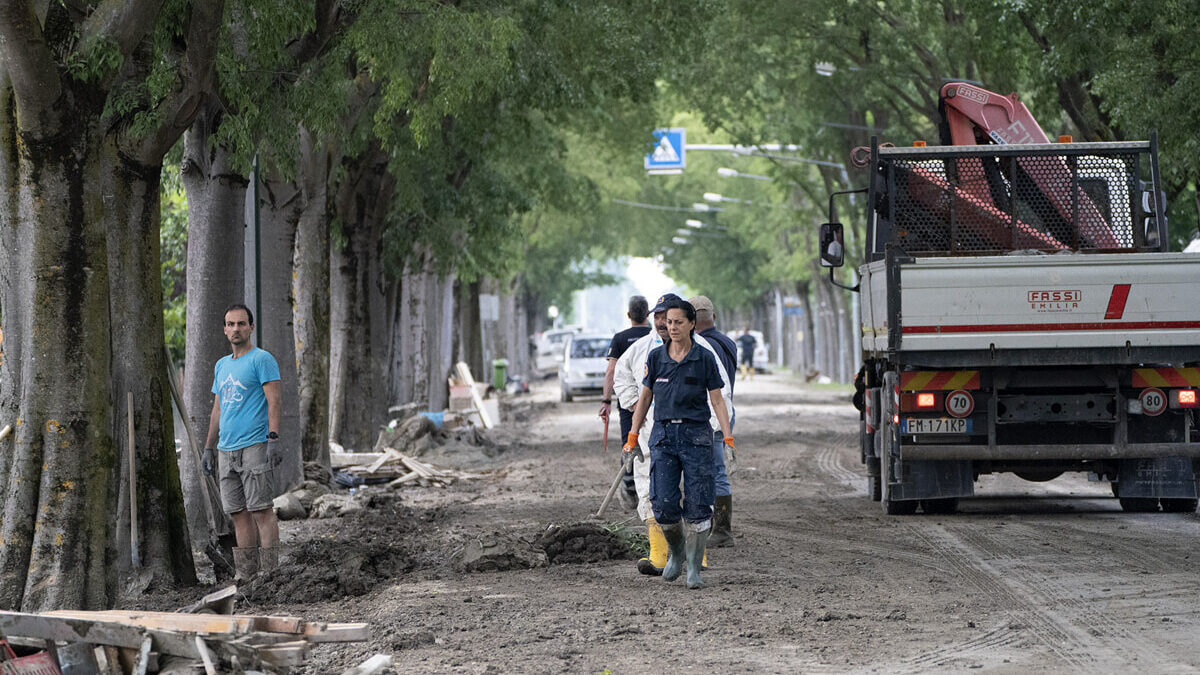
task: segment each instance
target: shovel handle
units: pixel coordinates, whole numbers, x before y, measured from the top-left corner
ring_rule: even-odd
[[[595,515],[597,518],[602,517],[605,510],[615,494],[621,483],[627,468],[630,464],[632,460],[632,454],[624,460],[617,473],[607,494]]]

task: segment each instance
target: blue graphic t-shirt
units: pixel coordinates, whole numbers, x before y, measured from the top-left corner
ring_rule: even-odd
[[[219,397],[220,409],[218,449],[225,451],[238,450],[267,440],[268,426],[268,408],[266,398],[262,388],[264,383],[280,380],[280,374],[277,362],[271,354],[256,347],[247,353],[236,359],[231,355],[222,358],[215,365],[212,393]]]

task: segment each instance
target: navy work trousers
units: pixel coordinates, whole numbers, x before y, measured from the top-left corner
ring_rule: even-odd
[[[713,451],[713,433],[707,422],[662,420],[655,423],[650,440],[650,498],[656,520],[663,525],[678,523],[682,519],[692,523],[703,523],[711,518],[715,494]],[[679,491],[682,476],[683,494]]]

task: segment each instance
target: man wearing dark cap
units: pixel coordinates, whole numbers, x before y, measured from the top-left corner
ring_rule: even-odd
[[[733,372],[735,372],[737,347],[731,339],[716,329],[714,308],[710,299],[705,296],[695,296],[687,300],[696,310],[696,333],[710,343],[729,377],[726,401],[730,408],[730,425],[732,429],[736,416],[733,401]],[[714,433],[713,456],[715,472],[715,495],[713,528],[708,543],[709,547],[727,547],[735,544],[731,530],[732,514],[732,493],[725,460],[725,445],[718,431]]]
[[[646,298],[636,294],[629,299],[627,315],[631,323],[631,327],[614,335],[607,352],[607,367],[604,384],[602,405],[598,415],[607,422],[610,414],[614,388],[614,375],[617,361],[631,345],[649,333],[650,328],[647,322],[649,307]],[[625,477],[623,489],[620,494],[621,501],[629,508],[637,509],[637,496],[634,480],[633,471],[628,471]],[[622,440],[628,436],[632,421],[632,405],[629,409],[623,408],[618,400],[617,405]]]

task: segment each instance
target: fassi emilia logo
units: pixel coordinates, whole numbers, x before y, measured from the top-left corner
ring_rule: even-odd
[[[1078,308],[1081,300],[1081,290],[1035,290],[1027,292],[1027,298],[1032,310],[1039,312],[1069,312]]]

